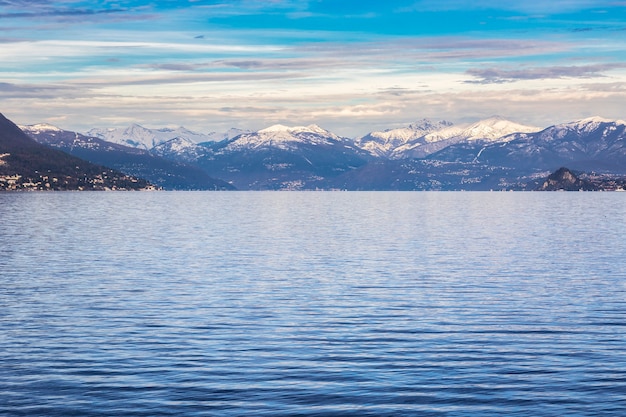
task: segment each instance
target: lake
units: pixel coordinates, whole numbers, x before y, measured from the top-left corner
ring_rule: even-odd
[[[55,192],[47,193],[0,193],[0,414],[10,416],[595,416],[626,416],[626,193],[352,192]]]

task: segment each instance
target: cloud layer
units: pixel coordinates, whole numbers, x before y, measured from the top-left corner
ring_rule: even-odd
[[[500,2],[440,1],[348,2],[292,0],[272,1],[109,2],[0,0],[0,97],[6,108],[0,110],[22,123],[63,121],[62,127],[84,130],[94,126],[122,125],[133,121],[155,126],[180,123],[206,132],[230,127],[261,128],[273,123],[296,124],[316,122],[350,136],[431,116],[459,121],[500,114],[534,125],[595,114],[623,119],[626,112],[626,42],[623,38],[626,4],[612,1]]]
[[[609,71],[626,68],[626,63],[608,63],[606,64],[583,65],[577,66],[556,66],[525,68],[517,69],[488,68],[467,70],[467,74],[477,78],[477,80],[465,81],[469,83],[487,84],[494,83],[502,83],[529,80],[545,80],[569,78],[591,78],[606,77],[605,73]]]

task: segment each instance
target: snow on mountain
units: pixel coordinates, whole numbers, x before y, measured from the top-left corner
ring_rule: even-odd
[[[485,142],[497,142],[502,138],[513,133],[533,133],[542,130],[538,127],[522,125],[497,116],[469,124],[454,126],[450,128],[428,134],[424,137],[426,142],[438,142],[444,140],[456,139],[455,142],[467,142],[479,140]]]
[[[394,159],[409,158],[421,158],[456,143],[478,141],[488,143],[500,142],[510,140],[513,133],[534,133],[540,131],[541,128],[519,124],[497,116],[469,124],[455,125],[432,132],[398,147],[391,153],[390,157]]]
[[[330,145],[343,140],[341,138],[330,132],[316,125],[288,127],[283,125],[277,124],[255,132],[242,134],[233,139],[223,150],[230,151],[244,149],[252,149],[270,147],[284,149],[291,149],[295,147],[299,144],[320,145]]]
[[[122,147],[121,145],[101,140],[102,139],[87,136],[71,131],[67,131],[49,124],[41,123],[32,125],[19,126],[26,134],[40,143],[50,146],[62,149],[68,148],[73,150],[77,148],[87,149],[111,150]],[[76,156],[83,157],[83,155],[74,155]],[[135,148],[133,151],[137,151]]]
[[[206,135],[208,139],[207,141],[212,142],[219,142],[225,140],[229,140],[234,138],[242,134],[251,133],[253,132],[249,130],[240,129],[236,128],[232,128],[225,132],[212,132]]]
[[[523,133],[514,133],[504,137],[498,142],[466,142],[451,146],[432,156],[433,159],[452,162],[478,162],[492,166],[504,166],[528,170],[539,169],[552,170],[565,166],[577,170],[620,173],[626,171],[626,122],[595,117],[552,126],[537,132]]]
[[[576,140],[584,137],[586,141],[619,136],[626,130],[626,121],[620,120],[612,120],[596,116],[570,122],[554,125],[537,132],[523,133],[517,133],[509,135],[504,139],[511,140],[520,140],[547,143],[557,141]]]
[[[30,133],[37,134],[45,132],[62,132],[63,130],[55,126],[49,124],[43,123],[28,125],[22,125],[18,126],[21,130]]]
[[[599,116],[595,116],[568,123],[562,124],[568,126],[575,126],[582,130],[594,130],[598,128],[601,124],[607,124],[626,125],[626,121],[617,119],[618,120],[608,119]]]
[[[286,190],[303,189],[323,189],[334,188],[330,184],[336,177],[366,164],[371,158],[362,150],[355,146],[352,140],[340,137],[316,125],[302,126],[288,126],[277,124],[255,132],[242,134],[228,141],[224,141],[213,144],[202,144],[207,150],[205,154],[197,160],[196,165],[201,167],[212,176],[226,180],[239,189],[257,190],[264,189]]]
[[[162,146],[167,144],[169,149],[173,152],[179,152],[183,151],[191,146],[195,145],[195,143],[188,139],[183,137],[177,137],[159,145]]]
[[[177,137],[161,143],[157,145],[150,150],[150,153],[169,159],[181,162],[193,162],[203,155],[208,151],[206,147],[195,143],[189,139],[182,137]]]
[[[542,137],[546,137],[551,135],[557,138],[562,138],[569,133],[574,133],[578,135],[587,135],[593,133],[600,133],[596,131],[602,130],[602,135],[607,136],[620,127],[626,126],[626,122],[622,120],[611,120],[596,116],[580,120],[553,126],[546,129],[542,132]]]
[[[409,142],[420,138],[432,132],[442,130],[450,127],[453,123],[446,121],[440,121],[434,122],[428,119],[423,119],[406,127],[389,129],[382,131],[375,131],[356,139],[356,145],[375,156],[383,157],[388,156],[397,148]]]
[[[150,150],[156,146],[175,138],[183,138],[195,144],[197,143],[215,141],[213,134],[204,134],[192,131],[182,127],[174,129],[169,128],[155,129],[149,129],[137,124],[134,124],[126,128],[92,129],[86,135],[93,136],[108,141],[128,146]]]

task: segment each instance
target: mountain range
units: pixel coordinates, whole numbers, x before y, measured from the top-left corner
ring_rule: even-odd
[[[518,124],[500,117],[494,117],[477,122],[457,125],[446,121],[432,122],[426,118],[405,128],[390,129],[382,132],[373,132],[355,141],[359,146],[370,151],[373,155],[397,159],[422,158],[457,143],[475,142],[480,143],[497,142],[507,135],[514,133],[530,133],[540,131],[540,128]]]
[[[607,175],[626,175],[626,122],[595,117],[543,128],[523,125],[498,116],[472,123],[456,125],[445,120],[435,121],[424,119],[410,125],[372,132],[357,138],[341,137],[316,125],[290,127],[282,125],[275,125],[255,132],[232,129],[228,132],[204,134],[182,128],[152,129],[134,125],[126,129],[93,129],[85,134],[65,131],[49,125],[22,126],[23,130],[40,143],[59,148],[71,154],[145,178],[166,189],[312,190],[316,189],[379,190],[478,190],[522,188],[524,184],[543,178],[560,167],[567,166],[573,169]]]
[[[235,188],[224,181],[213,178],[200,168],[194,166],[164,158],[159,156],[158,152],[146,150],[140,140],[149,140],[162,146],[164,145],[155,138],[150,138],[149,129],[134,127],[126,132],[138,134],[138,138],[120,136],[120,140],[116,142],[104,140],[100,138],[60,129],[54,126],[42,124],[27,126],[21,126],[22,130],[37,142],[63,151],[74,156],[127,173],[145,179],[162,188],[172,190],[226,190]],[[133,148],[119,143],[136,143]],[[161,135],[162,140],[167,140],[167,135]],[[178,133],[186,130],[171,131]]]
[[[38,143],[29,137],[12,122],[0,113],[0,190],[138,190],[155,189],[147,181],[134,177],[113,169],[91,163],[79,158]]]
[[[111,128],[103,129],[95,128],[90,130],[85,134],[86,136],[98,138],[106,141],[137,148],[149,150],[160,144],[175,138],[181,138],[193,143],[227,140],[244,133],[250,133],[247,131],[233,128],[228,131],[223,133],[213,132],[206,134],[192,131],[182,127],[172,128],[150,129],[137,124],[133,124],[126,128]]]

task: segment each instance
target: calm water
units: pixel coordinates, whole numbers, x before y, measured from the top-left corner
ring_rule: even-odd
[[[305,193],[248,192],[64,193],[0,193],[0,414],[10,416],[284,416],[626,416],[626,193]]]

